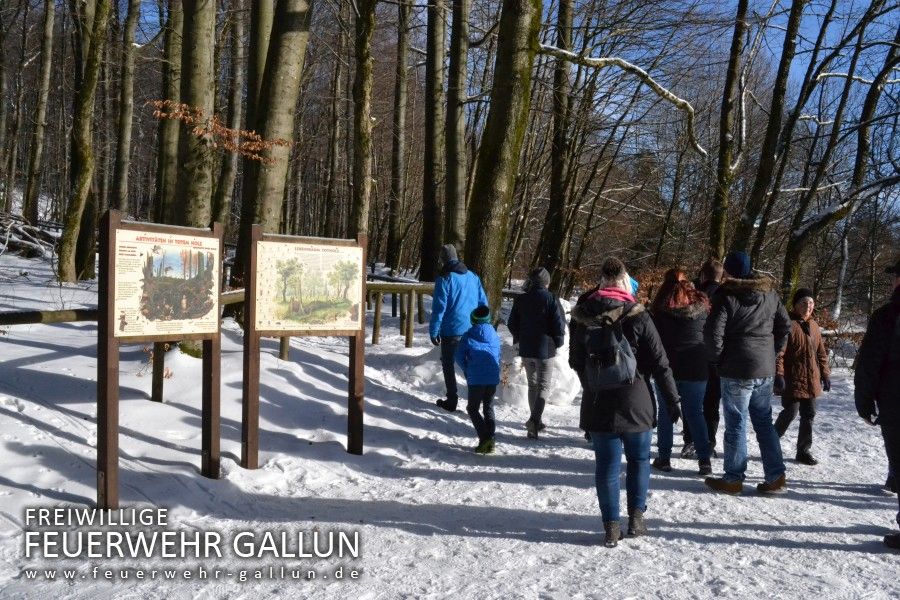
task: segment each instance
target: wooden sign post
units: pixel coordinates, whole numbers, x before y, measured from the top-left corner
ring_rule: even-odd
[[[118,509],[119,347],[125,343],[203,340],[202,383],[202,448],[201,471],[205,477],[218,478],[220,471],[220,318],[219,304],[222,236],[222,226],[216,223],[211,230],[123,221],[121,211],[109,210],[103,217],[100,230],[100,252],[98,324],[97,423],[98,429],[97,504],[100,509]]]
[[[258,468],[259,424],[260,337],[311,336],[348,336],[350,345],[348,400],[348,435],[347,452],[362,455],[363,434],[365,315],[365,252],[367,241],[365,236],[349,240],[264,234],[258,225],[253,225],[245,274],[244,329],[244,358],[241,465],[248,469]],[[310,291],[310,282],[304,279],[312,275],[319,288]]]

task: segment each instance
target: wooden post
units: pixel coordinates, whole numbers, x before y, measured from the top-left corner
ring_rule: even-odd
[[[243,338],[242,428],[241,441],[241,467],[248,469],[258,469],[259,420],[260,337],[255,331],[256,315],[256,264],[257,242],[262,238],[262,228],[254,224],[251,229],[250,247],[247,253],[247,263],[245,267],[245,290],[244,313],[245,330]]]
[[[166,342],[154,342],[152,349],[152,370],[151,401],[163,403],[165,363]]]
[[[401,336],[405,336],[406,332],[407,299],[407,294],[401,291],[399,299],[400,306],[399,327]]]
[[[398,305],[397,307],[398,302],[397,293],[391,293],[391,314],[392,318],[397,318]]]
[[[372,308],[372,293],[367,290],[366,290],[365,294],[366,306],[366,310],[371,310]]]
[[[420,292],[416,292],[417,303],[418,313],[418,324],[425,324],[426,320],[425,315],[425,309],[424,294]]]
[[[380,340],[380,335],[382,316],[383,292],[376,292],[376,303],[373,321],[372,342],[373,346],[378,344]]]
[[[410,349],[413,345],[414,320],[413,299],[414,293],[412,290],[407,293],[407,306],[405,330],[405,346]]]
[[[348,395],[348,433],[347,452],[354,454],[361,455],[363,451],[363,424],[364,402],[364,366],[365,344],[365,328],[363,319],[363,326],[358,333],[350,337],[350,349]],[[359,234],[356,241],[363,250],[363,264],[366,264],[367,235]]]
[[[279,338],[279,359],[285,361],[289,360],[290,341],[290,337],[285,336]]]
[[[209,478],[218,479],[220,475],[220,391],[221,381],[220,334],[215,334],[213,338],[203,341],[203,365],[202,416],[201,471],[203,475]]]
[[[115,295],[112,281],[115,271],[115,257],[116,231],[121,221],[121,212],[109,209],[102,219],[100,230],[100,260],[98,302],[99,311],[98,318],[97,407],[97,506],[101,509],[117,509],[119,504],[118,487],[119,381],[118,365],[119,361],[119,342],[114,336],[112,328]]]

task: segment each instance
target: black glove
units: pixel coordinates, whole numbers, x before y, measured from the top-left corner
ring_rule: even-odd
[[[679,405],[676,403],[674,403],[667,406],[667,407],[672,424],[676,424],[680,420],[681,416],[681,411]]]
[[[831,385],[830,378],[828,377],[823,377],[822,380],[822,388],[824,392],[830,392],[831,390]]]
[[[873,426],[878,424],[878,415],[874,405],[864,408],[857,407],[857,411],[859,416],[866,421],[866,423]]]
[[[773,388],[773,393],[776,395],[781,395],[784,393],[786,385],[785,379],[783,375],[776,375],[774,379]]]
[[[440,335],[435,337],[431,337],[430,339],[431,343],[435,346],[439,346],[441,343],[441,339]]]

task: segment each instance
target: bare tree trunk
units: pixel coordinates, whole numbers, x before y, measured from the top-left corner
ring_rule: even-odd
[[[326,237],[336,237],[336,233],[339,216],[337,208],[337,188],[339,180],[342,113],[343,100],[342,95],[344,54],[347,43],[347,23],[344,12],[344,3],[340,3],[337,16],[338,38],[331,84],[331,100],[327,179],[323,214],[322,231]]]
[[[356,66],[353,87],[354,109],[354,144],[353,191],[348,236],[352,237],[368,233],[368,226],[372,178],[371,174],[372,160],[372,121],[371,117],[373,74],[373,58],[371,52],[371,42],[376,24],[376,10],[377,0],[357,0],[357,8],[355,50]]]
[[[406,185],[406,132],[407,92],[407,64],[410,0],[398,0],[398,18],[397,57],[396,62],[392,149],[392,163],[388,234],[386,261],[392,275],[398,271],[401,247],[401,214],[403,209]]]
[[[444,222],[443,235],[445,243],[452,244],[461,250],[465,243],[466,211],[466,192],[467,188],[464,104],[467,97],[466,89],[469,37],[469,0],[452,0],[452,24],[450,42],[448,83],[447,91],[446,136],[446,174]]]
[[[95,163],[92,137],[93,127],[93,113],[101,56],[105,46],[110,6],[110,0],[96,0],[96,4],[79,14],[76,32],[80,49],[78,53],[80,61],[76,61],[76,68],[79,72],[74,117],[71,136],[72,142],[72,194],[65,213],[62,235],[59,246],[59,280],[67,282],[76,281],[79,276],[76,253],[76,245],[83,225],[82,218],[89,200]],[[83,70],[79,66],[83,62]]]
[[[27,58],[27,43],[28,21],[30,4],[26,2],[23,16],[19,63],[16,72],[16,91],[14,117],[10,138],[12,142],[9,152],[4,184],[5,204],[5,212],[11,213],[13,209],[13,198],[15,186],[20,133],[23,119],[25,90],[24,79],[24,71]]]
[[[231,78],[229,86],[228,113],[228,127],[233,131],[241,130],[241,121],[242,95],[244,87],[244,58],[242,54],[244,31],[243,0],[232,0],[233,17],[231,35]],[[239,155],[236,151],[232,151],[223,159],[220,175],[216,183],[213,205],[213,222],[219,222],[228,227],[231,221],[230,216],[232,199],[237,172]]]
[[[39,204],[38,200],[43,157],[44,139],[52,62],[55,12],[55,0],[44,0],[44,26],[41,47],[40,81],[35,118],[35,128],[30,151],[26,188],[23,198],[23,215],[28,222],[36,224],[39,218]]]
[[[475,180],[466,236],[466,259],[476,273],[481,274],[494,314],[499,310],[504,279],[504,255],[507,244],[509,215],[519,163],[520,152],[528,119],[532,70],[538,46],[538,36],[542,13],[541,0],[505,0],[499,24],[497,53],[490,107],[476,165]]]
[[[181,70],[181,101],[199,115],[199,123],[180,122],[179,151],[179,166],[176,190],[176,197],[181,200],[176,207],[176,217],[179,224],[195,227],[206,227],[210,225],[212,213],[212,171],[214,159],[212,138],[210,130],[214,107],[214,67],[213,60],[216,19],[216,0],[184,0],[183,44]]]
[[[154,220],[160,223],[171,224],[175,222],[175,190],[177,185],[179,126],[178,121],[171,119],[161,119],[158,130],[157,176]],[[173,102],[181,102],[181,63],[183,22],[184,14],[181,0],[168,0],[168,15],[165,32],[163,70],[163,98]]]
[[[130,160],[134,93],[135,33],[140,11],[141,0],[129,0],[127,17],[124,24],[122,48],[122,76],[119,89],[119,114],[117,126],[118,131],[111,206],[126,213],[135,208],[129,206],[128,189],[128,183]]]
[[[444,0],[434,0],[428,6],[425,75],[425,138],[424,142],[422,234],[421,238],[419,279],[423,281],[433,281],[437,273],[438,254],[441,243],[441,220],[439,200],[439,192],[444,174],[444,141],[442,124],[444,126],[444,69],[446,21]]]
[[[714,192],[710,228],[709,251],[712,257],[721,258],[725,255],[726,226],[731,187],[734,180],[735,170],[733,165],[735,140],[734,119],[736,96],[744,37],[747,27],[746,16],[748,5],[748,0],[739,0],[737,10],[722,99],[719,126],[719,145],[716,186]]]

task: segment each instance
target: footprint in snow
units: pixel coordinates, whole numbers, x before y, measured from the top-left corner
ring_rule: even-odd
[[[23,403],[17,399],[3,396],[4,397],[0,397],[0,405],[7,406],[16,409],[18,413],[24,412],[25,408]]]

